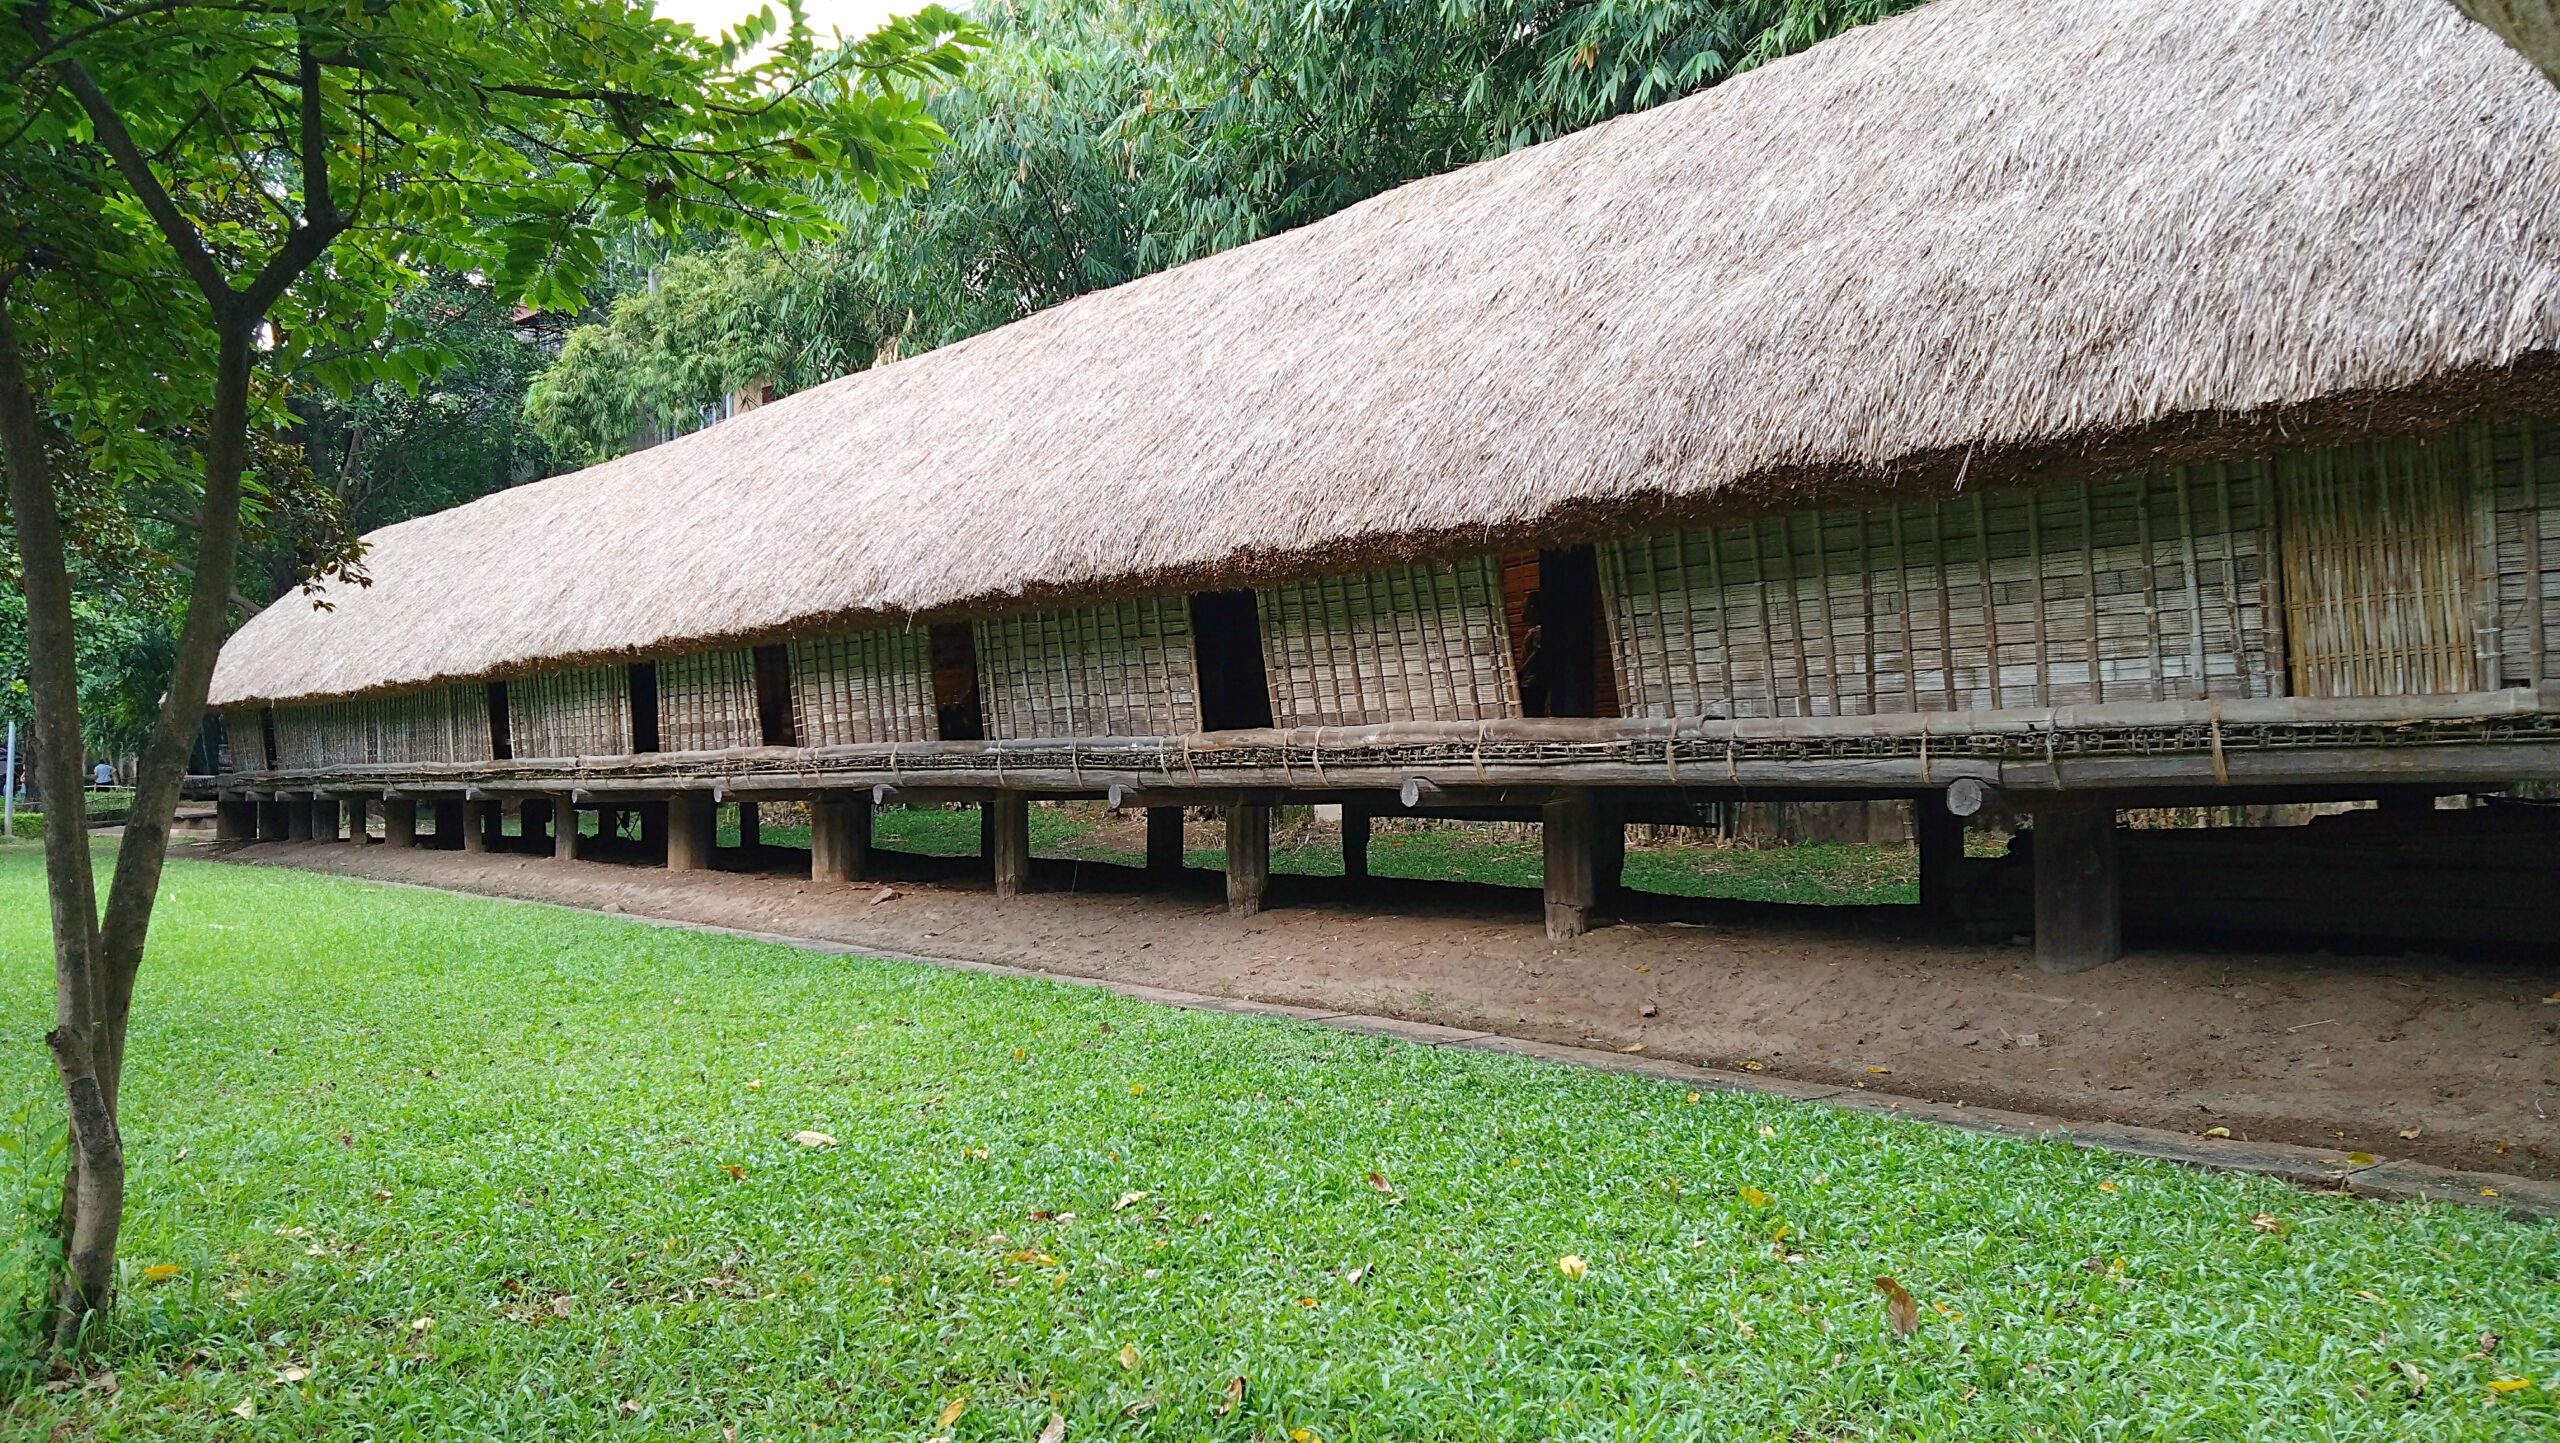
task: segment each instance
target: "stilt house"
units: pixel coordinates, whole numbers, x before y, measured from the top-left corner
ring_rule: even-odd
[[[364,586],[279,602],[231,639],[213,685],[237,768],[216,781],[229,826],[334,831],[335,803],[387,804],[395,842],[431,807],[628,808],[661,818],[671,865],[703,864],[714,797],[814,801],[820,875],[857,876],[875,799],[984,802],[1000,889],[1021,884],[1027,798],[1226,808],[1234,904],[1259,906],[1272,803],[1544,819],[1549,927],[1570,936],[1604,897],[1620,825],[1725,796],[1916,798],[1927,868],[1947,864],[1953,814],[1993,805],[2032,819],[2040,952],[2062,968],[2116,952],[2115,810],[2138,805],[2461,790],[2560,773],[2560,89],[2444,0],[1940,0],[1689,98],[1382,195],[1327,219],[772,403],[676,441],[375,533]]]

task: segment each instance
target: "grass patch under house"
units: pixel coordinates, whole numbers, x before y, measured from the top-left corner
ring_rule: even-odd
[[[121,1299],[84,1387],[18,1374],[0,1432],[27,1438],[1036,1439],[1056,1414],[1074,1439],[2521,1439],[2560,1436],[2560,1231],[2457,1206],[2382,1205],[2068,1148],[1260,1020],[1166,1010],[1086,989],[823,955],[582,915],[266,869],[173,865],[138,1008],[126,1107],[134,1186]],[[51,1012],[37,855],[0,850],[9,1204],[21,1240],[50,1200],[59,1109],[40,1038]],[[1897,1340],[1874,1279],[1890,1274],[1919,1300],[1917,1332]],[[32,1276],[22,1240],[8,1281]]]

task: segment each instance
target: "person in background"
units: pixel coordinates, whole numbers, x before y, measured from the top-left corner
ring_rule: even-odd
[[[108,761],[102,760],[95,765],[93,776],[93,787],[100,789],[111,788],[115,783],[115,775],[113,767]]]

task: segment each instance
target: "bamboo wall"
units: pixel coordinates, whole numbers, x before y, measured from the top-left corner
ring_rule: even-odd
[[[928,630],[920,627],[808,639],[793,643],[789,652],[798,740],[806,746],[929,740],[936,735]]]
[[[2280,621],[2266,599],[2267,464],[2246,462],[2193,467],[2103,485],[2071,485],[1865,509],[1799,513],[1732,528],[1684,531],[1597,547],[1622,701],[1629,715],[1721,717],[1826,716],[2052,706],[2091,702],[2275,695],[2282,691]]]
[[[974,629],[982,712],[989,739],[1123,735],[1185,735],[1199,730],[1198,691],[1186,597],[1175,595],[977,622]]]
[[[2477,493],[2486,498],[2485,543],[2493,562],[2486,651],[2495,658],[2496,686],[2532,686],[2560,678],[2560,422],[2516,420],[2473,428],[2464,438],[2469,447],[2465,457]]]
[[[717,751],[761,745],[762,733],[757,707],[753,652],[741,650],[696,653],[660,659],[656,665],[660,749],[667,752]]]
[[[627,667],[614,667],[542,674],[510,681],[507,694],[512,750],[516,758],[564,758],[624,755],[632,750],[632,720]]]
[[[474,762],[491,760],[493,751],[485,687],[475,683],[381,698],[274,709],[278,766],[293,770],[403,762]],[[256,757],[258,721],[255,711],[235,713]]]
[[[1497,560],[1488,554],[1447,563],[1402,566],[1356,576],[1324,578],[1282,585],[1262,594],[1260,606],[1274,723],[1281,727],[1357,725],[1401,721],[1472,721],[1517,716],[1519,708]]]
[[[2294,694],[2325,697],[2437,694],[2477,690],[2483,682],[2482,639],[2487,619],[2486,550],[2481,544],[2487,497],[2474,488],[2475,438],[2457,435],[2430,443],[2378,442],[2279,457],[2276,466],[2281,527],[2281,577]]]

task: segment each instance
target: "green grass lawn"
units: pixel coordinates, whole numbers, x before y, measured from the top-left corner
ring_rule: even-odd
[[[122,1311],[98,1343],[116,1388],[24,1393],[0,1411],[0,1432],[27,1438],[1034,1438],[1055,1411],[1072,1439],[2526,1439],[2560,1432],[2560,1232],[2461,1207],[2384,1206],[2047,1145],[1249,1019],[1162,1010],[1086,989],[820,955],[576,914],[279,871],[173,864],[134,1036],[126,1144],[135,1170]],[[35,848],[0,850],[6,1093],[21,1152],[0,1157],[18,1234],[48,1199],[51,1159],[21,1160],[57,1112],[40,1038],[51,1014]],[[1890,1273],[1921,1300],[1918,1332],[1897,1342],[1871,1279]]]
[[[1687,846],[1631,849],[1624,880],[1633,888],[1678,896],[1833,905],[1909,904],[1918,901],[1916,851],[1911,845],[1809,843],[1763,849]],[[1542,885],[1542,853],[1537,838],[1458,828],[1407,830],[1382,825],[1371,836],[1371,873],[1381,877],[1478,882],[1532,889]],[[975,856],[979,847],[976,809],[885,808],[874,814],[877,844],[933,856]],[[1144,860],[1142,851],[1112,845],[1096,836],[1097,825],[1058,808],[1033,807],[1030,816],[1034,856],[1136,866]],[[1294,846],[1276,838],[1271,864],[1276,873],[1339,876],[1343,870],[1338,845],[1329,837],[1320,843]],[[767,826],[761,835],[773,845],[807,847],[807,828]],[[1191,867],[1213,870],[1223,867],[1223,854],[1215,848],[1193,847],[1185,853]],[[736,845],[738,832],[734,807],[720,812],[720,844]]]

